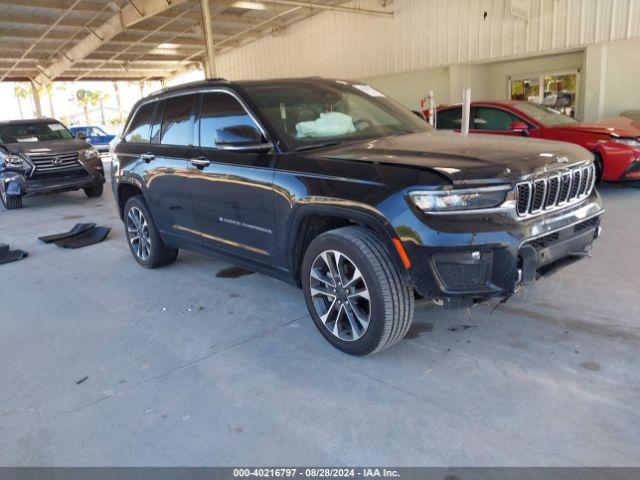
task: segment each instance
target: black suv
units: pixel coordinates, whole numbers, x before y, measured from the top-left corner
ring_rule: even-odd
[[[602,202],[594,187],[593,155],[576,145],[527,139],[437,132],[411,113],[368,85],[318,78],[237,82],[213,80],[171,88],[141,100],[134,108],[112,158],[113,189],[134,259],[148,269],[174,262],[181,248],[225,256],[229,261],[301,286],[311,315],[321,334],[338,349],[357,356],[378,352],[403,338],[412,323],[415,297],[455,306],[465,306],[494,297],[507,298],[521,285],[585,255],[599,231]]]
[[[71,132],[57,120],[49,118],[44,119],[18,120],[0,122],[0,197],[6,209],[14,209],[22,207],[22,200],[24,196],[83,189],[88,197],[99,197],[103,194],[104,174],[102,162],[96,149],[86,142],[75,138]]]

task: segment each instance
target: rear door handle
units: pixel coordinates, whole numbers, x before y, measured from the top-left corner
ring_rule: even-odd
[[[205,167],[209,166],[211,162],[207,159],[203,157],[197,157],[199,158],[194,158],[190,159],[190,163],[199,169],[205,168]]]
[[[141,153],[141,158],[147,163],[155,158],[155,155],[151,153],[143,153],[142,155]]]

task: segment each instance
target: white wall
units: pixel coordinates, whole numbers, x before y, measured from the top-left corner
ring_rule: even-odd
[[[558,53],[596,43],[640,37],[640,0],[530,0],[531,12],[528,22],[509,15],[510,0],[393,0],[394,15],[392,19],[338,12],[324,12],[285,28],[278,37],[268,36],[216,57],[217,73],[229,79],[320,75],[341,78],[360,78],[415,71],[466,63],[480,63],[512,59],[525,55]],[[361,7],[381,8],[377,0],[360,0]]]
[[[605,63],[606,75],[604,82],[603,109],[603,117],[616,115],[621,111],[629,109],[640,109],[640,39],[624,42],[619,42],[606,45],[606,59]]]
[[[436,68],[434,69],[414,72],[373,77],[368,77],[361,79],[365,82],[375,87],[401,103],[408,108],[415,110],[420,108],[419,101],[428,94],[429,90],[433,90],[435,99],[450,99],[450,76],[448,68]]]
[[[319,75],[326,77],[363,79],[413,109],[417,108],[419,100],[433,88],[438,103],[459,102],[463,87],[472,88],[472,99],[501,100],[507,98],[508,76],[575,69],[580,71],[576,114],[579,119],[593,120],[631,108],[640,108],[640,91],[636,84],[640,77],[640,0],[530,0],[530,17],[528,22],[511,16],[509,10],[511,0],[393,0],[394,15],[392,19],[336,12],[324,12],[289,26],[277,37],[268,36],[216,57],[218,74],[228,79],[289,77]],[[381,8],[378,0],[359,0],[363,8]]]

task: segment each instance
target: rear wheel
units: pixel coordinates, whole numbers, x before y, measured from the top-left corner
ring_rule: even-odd
[[[5,209],[10,210],[22,208],[23,205],[21,196],[7,196],[5,192],[4,194],[0,195],[3,205]]]
[[[128,244],[135,260],[141,265],[146,268],[155,268],[169,264],[174,262],[178,255],[178,250],[166,246],[160,236],[154,223],[144,199],[140,194],[129,199],[125,205],[124,214],[125,231]]]
[[[87,197],[92,198],[94,198],[101,197],[103,193],[103,184],[99,184],[92,187],[88,187],[83,189]]]
[[[346,227],[324,233],[313,240],[305,253],[301,276],[306,303],[315,325],[327,341],[345,353],[361,356],[376,353],[393,345],[405,336],[413,320],[414,300],[412,288],[406,283],[383,243],[376,235],[360,227]]]

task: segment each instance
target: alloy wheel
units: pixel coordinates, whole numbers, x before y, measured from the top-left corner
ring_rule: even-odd
[[[310,274],[310,292],[316,312],[324,325],[333,335],[344,341],[355,341],[362,337],[368,328],[371,316],[371,300],[369,290],[362,274],[354,262],[341,252],[334,250],[327,250],[320,253],[313,262]]]
[[[143,262],[147,260],[151,253],[151,240],[147,221],[142,211],[138,207],[133,207],[129,209],[127,217],[127,222],[126,226],[127,230],[127,236],[132,249],[137,257]]]

